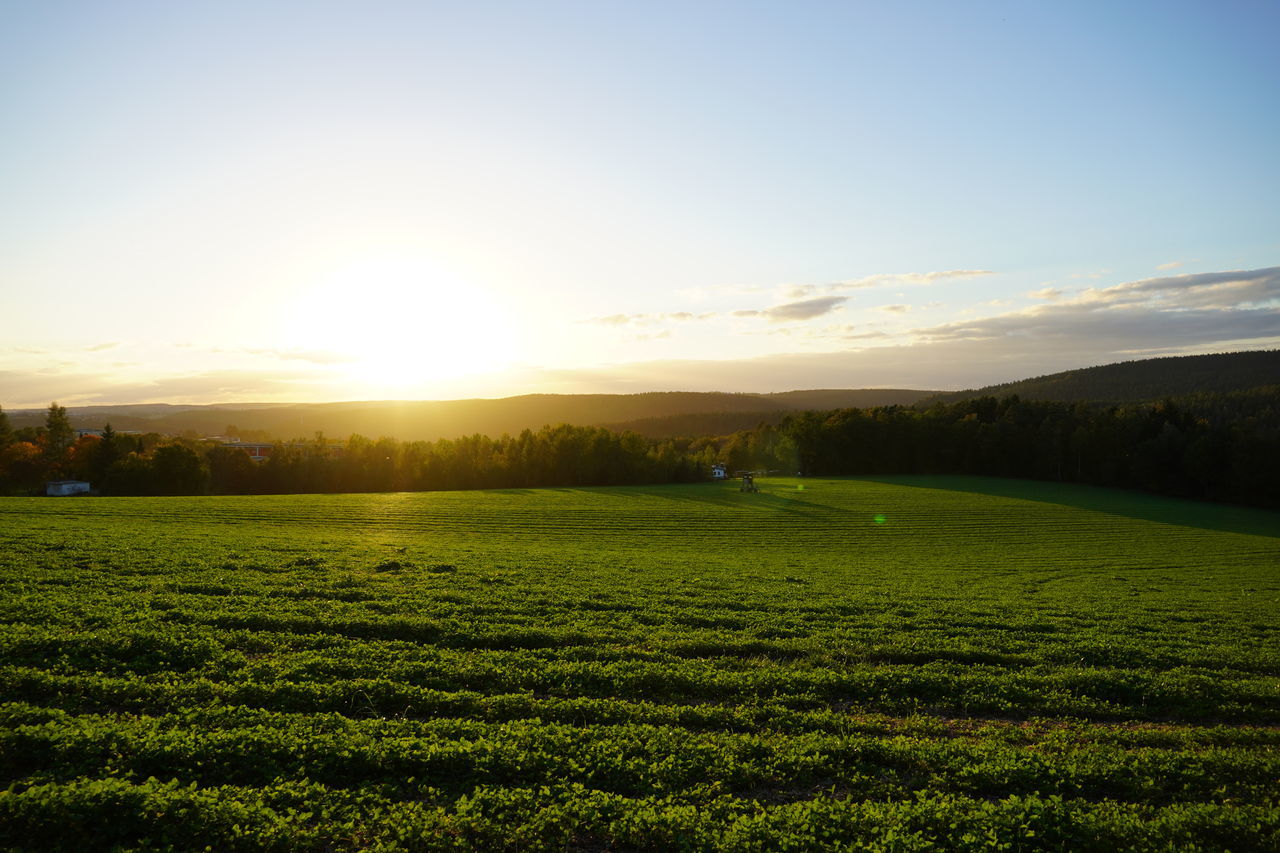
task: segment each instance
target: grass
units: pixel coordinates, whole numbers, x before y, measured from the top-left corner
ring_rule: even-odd
[[[20,849],[763,849],[1275,849],[1280,843],[1280,520],[1277,515],[1077,487],[972,478],[771,479],[753,496],[731,484],[379,495],[0,500],[0,774],[0,845]]]

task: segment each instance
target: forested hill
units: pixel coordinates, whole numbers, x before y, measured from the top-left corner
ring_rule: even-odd
[[[72,426],[100,428],[109,421],[115,429],[174,434],[221,435],[230,427],[247,439],[286,439],[311,436],[318,431],[335,438],[353,435],[429,441],[475,434],[495,436],[560,423],[584,426],[643,427],[642,432],[658,437],[689,435],[693,423],[712,425],[714,435],[781,419],[781,415],[791,411],[912,404],[931,395],[933,391],[893,389],[830,389],[761,394],[742,394],[707,392],[657,392],[633,394],[527,395],[506,398],[441,401],[391,401],[318,404],[259,405],[71,407],[68,411]],[[46,412],[42,410],[9,412],[14,428],[43,425]]]
[[[1070,402],[1078,401],[1105,404],[1127,404],[1158,401],[1165,398],[1205,393],[1222,393],[1280,384],[1280,350],[1255,351],[1147,359],[1079,369],[977,389],[938,395],[925,401],[926,405],[935,402],[951,403],[983,397],[1002,398],[1015,395],[1023,399]]]

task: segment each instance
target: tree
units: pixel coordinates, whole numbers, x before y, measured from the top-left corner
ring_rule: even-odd
[[[7,415],[0,406],[0,450],[14,442],[15,437]]]
[[[194,450],[182,444],[167,444],[156,448],[152,456],[153,490],[158,494],[176,495],[183,494],[202,494],[206,492],[209,484],[209,471],[203,458]]]
[[[136,452],[129,452],[114,462],[106,474],[104,492],[113,495],[143,495],[152,494],[155,480],[153,467],[149,456]]]
[[[100,436],[90,435],[81,436],[69,449],[65,458],[64,472],[72,479],[100,483],[97,479],[94,464],[99,446],[102,440]]]
[[[121,455],[118,436],[108,422],[104,428],[100,441],[95,448],[91,466],[92,476],[98,480],[103,480],[111,467]]]
[[[210,471],[210,481],[213,492],[219,494],[246,494],[258,491],[258,466],[242,448],[219,446],[211,449],[206,455]]]
[[[46,419],[44,453],[48,472],[52,477],[60,474],[65,465],[67,453],[74,441],[75,434],[67,416],[66,409],[54,402],[49,407]]]
[[[15,490],[29,491],[37,489],[44,477],[44,466],[40,450],[33,442],[15,441],[0,451],[0,484],[4,491]]]

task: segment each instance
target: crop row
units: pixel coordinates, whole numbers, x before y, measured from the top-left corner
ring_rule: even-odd
[[[666,703],[722,703],[771,701],[799,710],[829,707],[900,714],[994,715],[1021,718],[1052,715],[1110,719],[1168,719],[1273,723],[1279,713],[1275,679],[1242,679],[1226,684],[1196,673],[1145,673],[1086,669],[1047,673],[992,674],[954,665],[857,668],[840,671],[726,671],[691,665],[678,669],[639,662],[551,662],[532,659],[523,666],[517,661],[458,661],[456,666],[402,665],[389,675],[335,678],[294,672],[282,678],[262,667],[249,668],[239,676],[214,679],[198,676],[64,674],[35,668],[3,667],[0,676],[11,698],[24,699],[32,692],[81,694],[181,707],[206,695],[237,704],[247,703],[293,710],[346,710],[363,705],[382,714],[399,715],[430,705],[436,692],[457,690],[486,694],[533,693],[562,698],[588,697]]]
[[[1031,793],[1155,803],[1193,801],[1274,804],[1273,781],[1280,776],[1280,754],[1262,754],[1251,747],[1209,746],[1179,750],[1045,741],[1038,747],[970,739],[859,735],[697,732],[675,727],[644,725],[573,725],[535,721],[488,723],[471,720],[429,720],[397,723],[315,720],[300,714],[272,714],[230,708],[226,713],[187,714],[170,717],[62,716],[0,730],[0,778],[5,782],[71,781],[79,777],[182,778],[202,785],[263,786],[281,779],[310,780],[334,787],[374,786],[402,797],[417,796],[423,786],[457,797],[479,786],[535,787],[566,782],[629,796],[673,796],[705,786],[743,797],[835,790],[858,799],[902,799],[920,791],[992,798]]]
[[[573,785],[532,788],[479,788],[450,806],[428,798],[397,802],[371,790],[335,790],[316,783],[281,782],[261,789],[232,786],[201,787],[151,779],[139,782],[111,779],[40,785],[0,793],[0,844],[16,852],[82,850],[87,837],[105,849],[136,846],[140,837],[150,849],[213,849],[229,851],[414,850],[555,850],[599,848],[720,851],[835,850],[853,851],[942,849],[964,851],[1045,849],[1081,851],[1193,850],[1269,851],[1280,845],[1280,818],[1273,809],[1244,805],[1198,804],[1151,805],[1070,800],[1054,796],[1016,796],[995,800],[934,793],[902,801],[872,801],[833,797],[770,805],[707,791],[691,803],[663,797],[632,798]]]

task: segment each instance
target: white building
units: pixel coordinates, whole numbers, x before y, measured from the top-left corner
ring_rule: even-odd
[[[728,477],[726,464],[718,463],[712,465],[711,470],[711,477],[715,480],[722,480]]]

